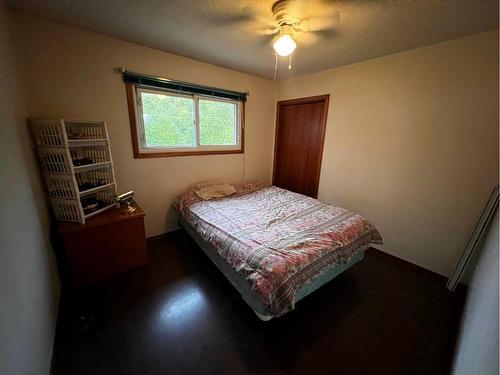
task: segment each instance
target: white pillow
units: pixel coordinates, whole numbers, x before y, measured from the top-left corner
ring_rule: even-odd
[[[219,182],[209,182],[193,185],[192,189],[197,196],[204,200],[208,200],[214,198],[227,196],[235,193],[235,189],[233,185],[231,185]]]

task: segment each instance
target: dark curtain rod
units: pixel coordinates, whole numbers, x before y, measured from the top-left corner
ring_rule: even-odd
[[[166,89],[171,91],[188,94],[209,96],[242,101],[246,101],[248,93],[234,91],[205,86],[179,81],[156,77],[125,71],[122,71],[124,82],[140,86]]]

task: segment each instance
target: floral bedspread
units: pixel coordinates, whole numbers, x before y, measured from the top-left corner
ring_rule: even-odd
[[[309,197],[276,187],[262,184],[245,184],[236,186],[236,193],[232,196],[203,201],[191,191],[180,194],[174,204],[177,210],[205,241],[209,242],[226,261],[245,279],[250,283],[252,290],[258,293],[262,302],[273,316],[279,316],[294,308],[296,290],[306,283],[318,277],[330,268],[350,260],[354,254],[369,247],[370,243],[382,244],[382,240],[378,230],[364,218],[356,214]]]

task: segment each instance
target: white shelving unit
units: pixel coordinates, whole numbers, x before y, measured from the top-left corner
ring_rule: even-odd
[[[84,224],[87,219],[115,206],[115,198],[117,194],[115,177],[106,124],[102,121],[81,121],[58,119],[28,119],[33,139],[36,146],[40,166],[45,180],[47,193],[56,217],[59,221],[69,221]]]

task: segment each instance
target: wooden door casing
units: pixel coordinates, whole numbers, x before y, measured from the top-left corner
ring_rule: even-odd
[[[277,105],[273,176],[273,184],[280,187],[306,195],[317,198],[320,175],[329,100],[329,95],[311,97],[281,101]]]

